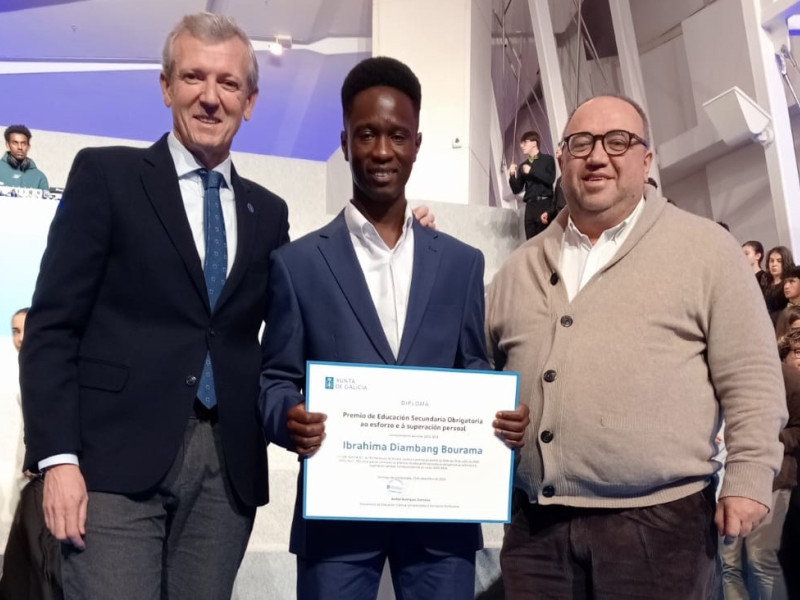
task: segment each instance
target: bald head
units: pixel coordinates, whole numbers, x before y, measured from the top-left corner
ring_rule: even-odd
[[[634,100],[626,96],[618,94],[601,94],[583,101],[570,113],[563,133],[562,138],[566,136],[570,122],[577,111],[585,105],[601,98],[611,98],[620,100],[631,106],[638,114],[642,121],[642,129],[645,139],[649,134],[649,121],[643,108]]]

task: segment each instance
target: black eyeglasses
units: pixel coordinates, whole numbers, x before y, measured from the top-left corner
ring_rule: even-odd
[[[608,156],[620,156],[626,153],[633,144],[640,143],[646,148],[650,146],[646,140],[635,134],[624,130],[612,130],[602,134],[594,134],[587,132],[578,132],[565,137],[561,143],[561,148],[566,148],[574,158],[585,158],[591,154],[598,140],[602,140],[603,148]]]

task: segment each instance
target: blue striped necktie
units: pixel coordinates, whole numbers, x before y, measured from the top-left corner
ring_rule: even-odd
[[[223,180],[222,173],[200,169],[199,173],[202,179],[204,188],[204,222],[205,246],[204,275],[210,308],[213,311],[225,282],[227,273],[227,246],[224,219],[221,206],[219,187]],[[215,407],[217,400],[210,351],[206,356],[200,381],[197,397],[207,408]]]

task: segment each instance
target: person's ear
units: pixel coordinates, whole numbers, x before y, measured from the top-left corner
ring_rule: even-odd
[[[345,160],[349,162],[349,151],[346,131],[342,130],[340,134],[340,143],[341,147]]]

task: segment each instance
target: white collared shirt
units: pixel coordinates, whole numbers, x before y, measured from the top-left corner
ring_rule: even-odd
[[[629,235],[636,223],[644,205],[644,198],[642,198],[628,217],[617,225],[604,231],[593,245],[586,235],[579,231],[570,217],[563,235],[559,266],[560,277],[564,282],[570,302],[594,275],[601,270],[610,262]]]
[[[353,246],[384,332],[395,357],[397,357],[405,323],[413,270],[414,245],[413,216],[410,207],[407,203],[402,233],[394,248],[389,248],[380,236],[375,228],[351,202],[345,207],[344,216]]]
[[[182,199],[200,260],[203,266],[205,255],[204,205],[204,189],[202,179],[197,170],[205,167],[179,142],[173,131],[168,136],[168,146],[177,172]],[[227,253],[227,273],[230,274],[235,258],[238,239],[234,194],[231,182],[231,159],[229,155],[225,160],[213,169],[223,176],[225,185],[220,187],[220,197],[226,233]]]

